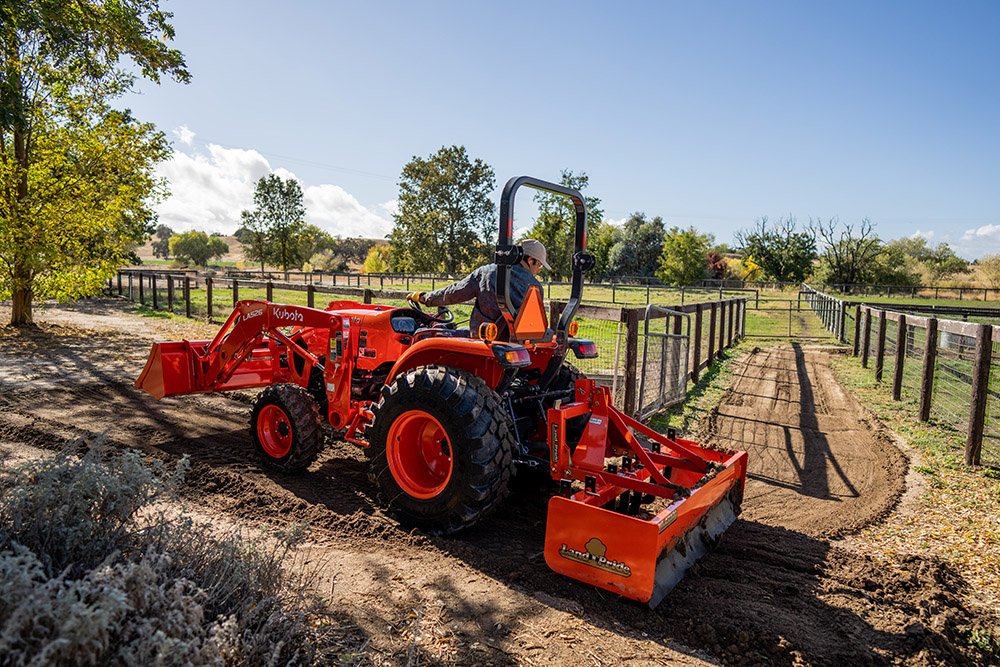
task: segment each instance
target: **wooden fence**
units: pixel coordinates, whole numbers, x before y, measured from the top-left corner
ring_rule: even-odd
[[[688,376],[695,384],[705,369],[723,356],[723,352],[745,336],[747,298],[738,298],[692,304],[665,306],[678,314],[670,315],[640,307],[582,304],[577,311],[577,317],[596,321],[604,332],[603,339],[614,345],[613,365],[607,375],[620,380],[615,402],[629,414],[636,414],[640,372],[639,363],[642,346],[641,336],[647,319],[668,319],[671,332],[681,333],[685,315],[692,319],[689,333]],[[301,293],[305,293],[305,306],[316,307],[317,294],[344,296],[366,303],[404,300],[409,292],[404,290],[382,290],[356,286],[251,280],[232,278],[196,277],[186,274],[123,270],[107,283],[108,292],[160,310],[216,321],[226,319],[232,306],[249,290],[263,291],[263,297],[272,302],[276,291]],[[565,302],[549,300],[550,321],[555,321],[565,306]],[[229,291],[228,297],[220,304],[217,294],[221,291]],[[581,371],[590,371],[584,360],[580,360]],[[609,355],[611,350],[604,350],[602,356]]]
[[[864,368],[872,368],[877,382],[890,381],[893,400],[915,399],[918,406],[918,419],[924,423],[933,419],[964,429],[966,435],[964,458],[967,465],[982,465],[984,440],[992,442],[991,456],[1000,460],[1000,393],[990,388],[991,379],[1000,384],[1000,367],[994,368],[993,360],[1000,357],[995,348],[1000,342],[1000,327],[989,324],[940,319],[880,306],[842,300],[803,286],[804,297],[827,327],[845,344],[849,335],[847,323],[853,313],[852,351]]]

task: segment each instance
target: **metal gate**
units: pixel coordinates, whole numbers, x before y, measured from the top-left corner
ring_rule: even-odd
[[[686,396],[688,373],[688,351],[690,332],[690,319],[688,314],[655,305],[650,305],[645,309],[639,387],[636,411],[638,418],[642,419],[663,408],[682,402]]]

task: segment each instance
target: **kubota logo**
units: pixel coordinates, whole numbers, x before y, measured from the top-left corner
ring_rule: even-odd
[[[627,578],[631,575],[631,568],[623,562],[612,560],[606,557],[607,547],[600,539],[593,537],[584,545],[585,551],[572,548],[563,543],[559,550],[559,555],[564,558]]]
[[[304,318],[301,312],[293,311],[289,311],[281,309],[274,309],[274,318],[298,322],[302,322]]]

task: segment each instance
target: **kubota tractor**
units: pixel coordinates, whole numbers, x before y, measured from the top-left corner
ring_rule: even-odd
[[[287,472],[302,471],[316,458],[330,432],[366,449],[372,480],[389,510],[402,522],[438,534],[452,533],[479,521],[505,499],[511,475],[520,467],[546,469],[560,489],[549,501],[544,552],[549,567],[570,577],[655,606],[736,517],[745,485],[747,453],[714,451],[670,433],[662,435],[613,407],[611,393],[563,362],[568,351],[582,359],[598,355],[593,342],[574,337],[585,272],[594,265],[586,249],[585,198],[578,191],[528,177],[508,180],[500,203],[500,237],[496,252],[498,301],[504,316],[499,328],[489,323],[475,333],[453,328],[451,312],[425,313],[417,303],[404,308],[335,300],[325,310],[253,300],[241,301],[213,341],[156,342],[135,385],[155,397],[263,387],[251,410],[250,436],[256,453],[268,467]],[[571,296],[554,327],[549,328],[540,290],[532,286],[516,313],[510,310],[509,271],[522,258],[520,246],[512,244],[514,196],[522,185],[570,197],[577,212]]]

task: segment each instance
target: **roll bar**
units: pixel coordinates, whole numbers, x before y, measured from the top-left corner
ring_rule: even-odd
[[[585,252],[587,243],[587,227],[585,199],[578,190],[527,176],[512,177],[504,186],[500,202],[499,238],[495,256],[497,267],[497,296],[498,304],[510,330],[513,331],[515,314],[510,312],[509,274],[511,266],[515,265],[523,259],[523,251],[520,246],[513,243],[513,215],[515,195],[518,189],[523,186],[565,196],[572,201],[575,211],[575,225],[572,285],[570,298],[560,317],[555,329],[559,352],[554,355],[541,383],[546,387],[557,371],[565,354],[566,333],[582,298],[583,274],[594,266],[594,257]]]

